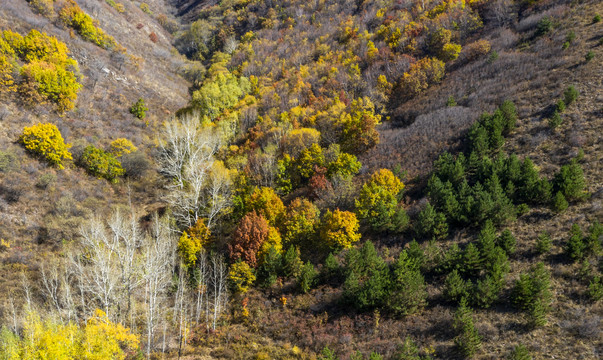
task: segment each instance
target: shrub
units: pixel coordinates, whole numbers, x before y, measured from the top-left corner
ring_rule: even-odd
[[[149,35],[149,38],[153,43],[157,43],[159,40],[158,36],[155,32],[151,32]]]
[[[569,86],[564,92],[564,101],[565,105],[569,106],[574,102],[575,102],[579,95],[579,93],[574,86]]]
[[[498,60],[499,56],[498,52],[496,50],[492,50],[489,57],[488,58],[487,62],[490,64]]]
[[[140,4],[140,9],[144,12],[149,15],[153,15],[152,11],[150,10],[149,5],[143,2],[143,3]]]
[[[55,174],[53,173],[47,173],[42,175],[37,179],[36,186],[41,189],[45,189],[52,184],[56,182],[57,178]]]
[[[131,115],[132,114],[137,118],[143,120],[146,116],[146,111],[148,111],[148,109],[145,105],[144,99],[140,98],[131,106],[130,111]]]
[[[349,248],[356,242],[360,240],[361,234],[357,232],[359,227],[358,221],[355,214],[347,211],[341,211],[337,209],[332,212],[328,210],[323,217],[320,234],[321,236],[321,240],[325,242],[326,245],[333,249]]]
[[[95,44],[103,48],[108,49],[114,48],[116,44],[115,40],[110,36],[104,33],[101,29],[94,25],[94,21],[88,14],[84,13],[78,5],[74,2],[70,2],[70,4],[62,9],[59,14],[60,18],[65,24],[78,32],[82,38]]]
[[[539,21],[538,22],[536,28],[536,36],[540,36],[546,34],[552,29],[553,23],[549,17],[545,16]]]
[[[66,145],[56,125],[48,123],[45,124],[39,123],[38,124],[25,128],[19,140],[29,152],[44,158],[50,163],[63,170],[63,160],[71,160],[72,158],[71,153],[67,150],[71,147],[70,143]]]
[[[16,156],[13,152],[0,150],[0,173],[4,173],[9,172],[16,169],[18,166],[18,160]]]
[[[64,112],[72,109],[75,105],[75,101],[77,98],[77,94],[81,86],[78,82],[75,74],[63,66],[43,61],[34,61],[25,65],[21,68],[20,72],[24,79],[24,83],[30,88],[36,89],[37,93],[44,99],[55,103],[59,112]]]
[[[120,161],[125,172],[125,176],[136,179],[141,178],[150,167],[150,163],[146,156],[141,152],[136,152],[126,154],[120,157]]]
[[[593,23],[597,23],[601,21],[601,15],[597,14],[594,15],[596,16],[594,16],[592,21]]]
[[[528,350],[525,346],[520,344],[520,345],[515,346],[509,357],[509,360],[532,360],[532,356],[530,354]]]
[[[90,145],[85,148],[80,160],[80,164],[91,174],[98,177],[107,179],[109,181],[114,183],[118,181],[117,178],[125,174],[125,172],[120,163],[113,155],[95,147]]]
[[[451,107],[457,106],[457,103],[452,95],[451,95],[448,99],[446,103],[446,106]]]
[[[585,56],[585,61],[588,62],[595,58],[595,53],[592,51],[588,51],[586,55]]]

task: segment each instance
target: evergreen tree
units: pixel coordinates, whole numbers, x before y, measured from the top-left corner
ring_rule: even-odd
[[[455,338],[454,341],[461,354],[467,358],[472,358],[481,346],[481,339],[474,325],[471,311],[467,306],[466,300],[462,299],[456,311],[453,326],[458,334]]]
[[[507,255],[511,255],[515,253],[516,247],[516,243],[517,243],[516,239],[513,235],[509,229],[505,229],[499,236],[496,241],[497,245],[500,247],[505,251]]]
[[[553,210],[557,213],[561,213],[567,209],[569,205],[565,197],[561,191],[558,191],[555,196],[553,202],[552,206]]]
[[[306,293],[310,290],[315,283],[318,274],[314,267],[312,263],[307,262],[301,267],[298,277],[297,275],[297,280],[298,286],[301,292]]]
[[[446,221],[446,216],[442,213],[437,212],[433,206],[429,202],[424,209],[420,212],[416,223],[415,224],[415,230],[418,235],[424,238],[444,239],[448,234],[448,225]]]
[[[541,261],[531,268],[527,274],[520,274],[520,278],[516,282],[511,295],[512,304],[519,309],[526,311],[529,324],[534,327],[543,326],[546,322],[546,315],[549,310],[552,297],[550,289],[550,275]]]
[[[257,271],[258,277],[259,282],[264,286],[269,287],[275,284],[279,276],[282,272],[282,256],[272,245],[264,256],[263,262],[262,262]]]
[[[363,310],[381,306],[387,298],[389,285],[389,270],[386,264],[378,254],[372,242],[367,241],[360,250],[351,249],[346,256],[346,278],[343,287],[343,298],[350,303],[359,309]]]
[[[469,287],[467,283],[461,276],[457,270],[455,269],[446,277],[444,289],[444,296],[447,300],[455,302],[459,301],[463,298],[467,298],[468,294]]]
[[[496,244],[495,242],[496,238],[495,232],[495,228],[491,220],[487,220],[481,230],[478,237],[477,242],[480,253],[481,261],[485,264],[491,263],[495,254]]]
[[[585,181],[583,171],[579,163],[573,159],[570,163],[562,166],[559,172],[555,176],[554,181],[556,190],[562,192],[568,201],[573,201],[582,200],[586,197],[585,188]]]
[[[463,252],[462,262],[461,267],[464,273],[471,276],[475,276],[481,268],[481,264],[482,264],[480,252],[476,246],[472,243],[469,243]]]
[[[403,249],[394,265],[391,283],[392,285],[390,293],[388,297],[388,305],[391,310],[398,314],[405,315],[414,313],[419,309],[425,305],[427,296],[424,279],[415,260],[409,256],[406,250]]]
[[[569,257],[574,261],[580,260],[584,258],[587,247],[583,239],[583,233],[578,224],[573,224],[570,233],[570,237],[566,245],[566,252]]]
[[[323,273],[322,275],[325,282],[329,282],[333,283],[334,282],[336,283],[340,281],[341,275],[341,267],[339,263],[333,253],[329,253],[329,254],[325,260],[323,268]]]
[[[398,360],[422,360],[418,346],[416,345],[410,337],[406,337],[404,342],[400,348],[395,359]]]
[[[442,258],[440,259],[439,263],[438,270],[443,273],[448,273],[458,268],[461,268],[463,256],[463,253],[455,242],[444,254]]]
[[[283,257],[283,272],[286,277],[291,277],[295,278],[299,276],[303,263],[300,257],[300,252],[299,248],[292,246],[291,245]]]
[[[504,119],[503,130],[503,135],[507,136],[514,130],[516,123],[518,117],[517,112],[515,105],[512,101],[505,100],[499,108],[502,114]]]

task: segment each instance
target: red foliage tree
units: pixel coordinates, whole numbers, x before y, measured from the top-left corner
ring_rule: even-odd
[[[265,240],[269,237],[269,226],[267,220],[256,212],[252,211],[243,217],[235,232],[231,242],[228,246],[231,261],[241,260],[253,267],[257,267],[257,254]]]

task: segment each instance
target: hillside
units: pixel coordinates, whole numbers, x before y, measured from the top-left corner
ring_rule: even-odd
[[[351,1],[168,1],[18,0],[0,3],[0,319],[0,357],[26,359],[93,356],[102,358],[263,359],[489,359],[600,358],[603,351],[603,186],[601,136],[603,132],[603,4],[597,0]],[[45,348],[44,340],[64,345]]]

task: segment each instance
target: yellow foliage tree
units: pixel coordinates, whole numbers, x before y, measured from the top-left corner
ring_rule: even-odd
[[[186,231],[184,231],[179,240],[177,248],[185,266],[188,267],[194,266],[197,260],[197,257],[202,248],[209,243],[211,234],[205,223],[204,219],[199,219],[196,223]]]
[[[62,162],[66,159],[72,159],[72,154],[67,150],[72,146],[69,144],[65,144],[60,132],[54,124],[47,123],[45,124],[39,123],[30,127],[25,127],[23,133],[19,139],[26,149],[32,153],[43,157],[52,164],[63,170]]]
[[[326,245],[333,249],[349,248],[355,243],[360,240],[361,234],[357,232],[359,227],[359,224],[355,214],[350,212],[337,209],[332,212],[328,210],[324,216],[320,234],[322,239]]]
[[[254,210],[265,218],[272,227],[280,225],[283,215],[285,211],[285,207],[282,201],[272,188],[266,187],[256,188],[249,198],[247,210],[252,211]]]
[[[235,292],[240,293],[244,293],[248,291],[249,286],[251,286],[256,279],[256,277],[253,272],[253,270],[246,262],[242,261],[238,261],[231,266],[228,277],[232,287]]]

